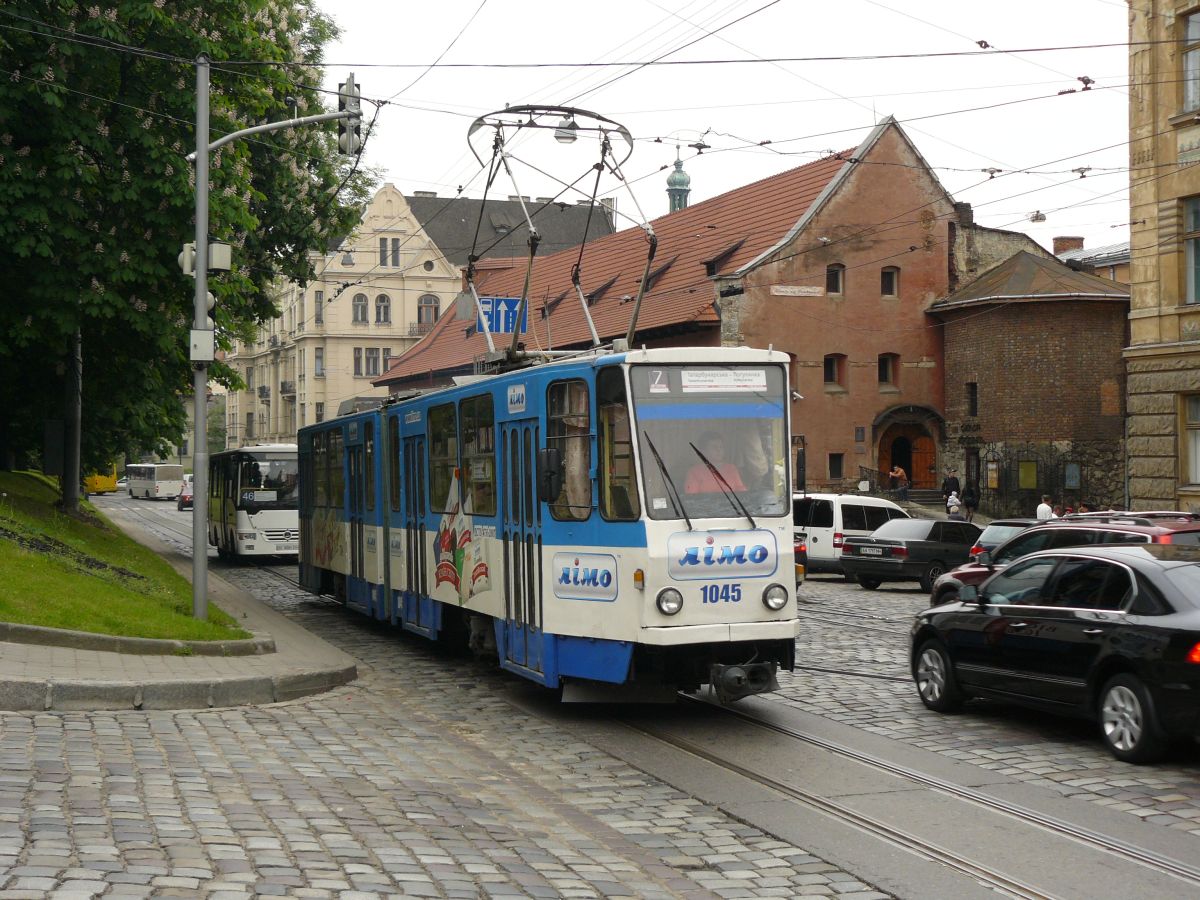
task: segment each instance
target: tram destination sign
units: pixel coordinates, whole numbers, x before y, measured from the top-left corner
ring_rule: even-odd
[[[515,331],[523,334],[527,332],[528,305],[520,317],[519,328],[517,319],[520,308],[520,298],[506,297],[479,297],[483,315],[477,317],[477,330],[483,331],[485,317],[488,330],[494,334],[511,334]]]

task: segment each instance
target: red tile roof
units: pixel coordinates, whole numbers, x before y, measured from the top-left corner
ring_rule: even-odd
[[[775,245],[794,226],[846,162],[831,157],[758,181],[652,221],[659,245],[650,271],[659,273],[644,297],[637,325],[639,332],[682,324],[716,325],[718,318],[714,308],[715,292],[705,264],[718,266],[715,274],[731,274]],[[648,244],[644,230],[635,227],[591,241],[584,248],[581,283],[585,296],[617,278],[589,308],[601,341],[625,335],[646,262]],[[578,248],[535,259],[530,288],[529,331],[521,338],[529,350],[589,345],[590,335],[571,282],[571,271],[578,258]],[[485,335],[473,332],[474,319],[459,319],[452,307],[421,342],[394,361],[392,368],[375,384],[385,384],[425,373],[459,369],[487,351]],[[477,271],[476,280],[480,296],[520,297],[526,270],[525,260],[517,258],[510,267]],[[512,335],[493,335],[497,350],[508,347]],[[550,308],[549,325],[542,317],[543,304]]]

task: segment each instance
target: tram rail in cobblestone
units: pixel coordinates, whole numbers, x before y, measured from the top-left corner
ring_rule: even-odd
[[[892,635],[908,636],[908,629],[900,630],[892,628],[882,628],[860,622],[831,619],[820,616],[809,615],[802,609],[799,613],[799,619],[834,625],[843,626]]]
[[[705,705],[756,727],[799,740],[834,754],[990,810],[1000,813],[1129,861],[1170,875],[1194,887],[1200,887],[1200,867],[1108,835],[993,796],[979,790],[902,765],[828,739],[808,734],[737,709],[716,704],[700,697],[681,695],[681,702]],[[764,783],[763,779],[753,773],[742,773],[736,763],[727,762],[698,748],[710,760]],[[784,785],[788,792],[795,790]],[[662,739],[656,732],[653,737]],[[822,800],[835,806],[834,802]],[[688,752],[697,752],[689,747]]]

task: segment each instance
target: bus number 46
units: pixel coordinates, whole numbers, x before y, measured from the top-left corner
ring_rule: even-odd
[[[739,602],[742,598],[741,584],[713,584],[701,586],[702,603]]]

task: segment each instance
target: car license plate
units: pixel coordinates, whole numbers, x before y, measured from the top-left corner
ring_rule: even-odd
[[[862,547],[859,552],[863,555],[881,556],[883,552],[882,548],[872,547]]]
[[[298,543],[286,543],[284,544],[276,544],[276,552],[298,552]]]

